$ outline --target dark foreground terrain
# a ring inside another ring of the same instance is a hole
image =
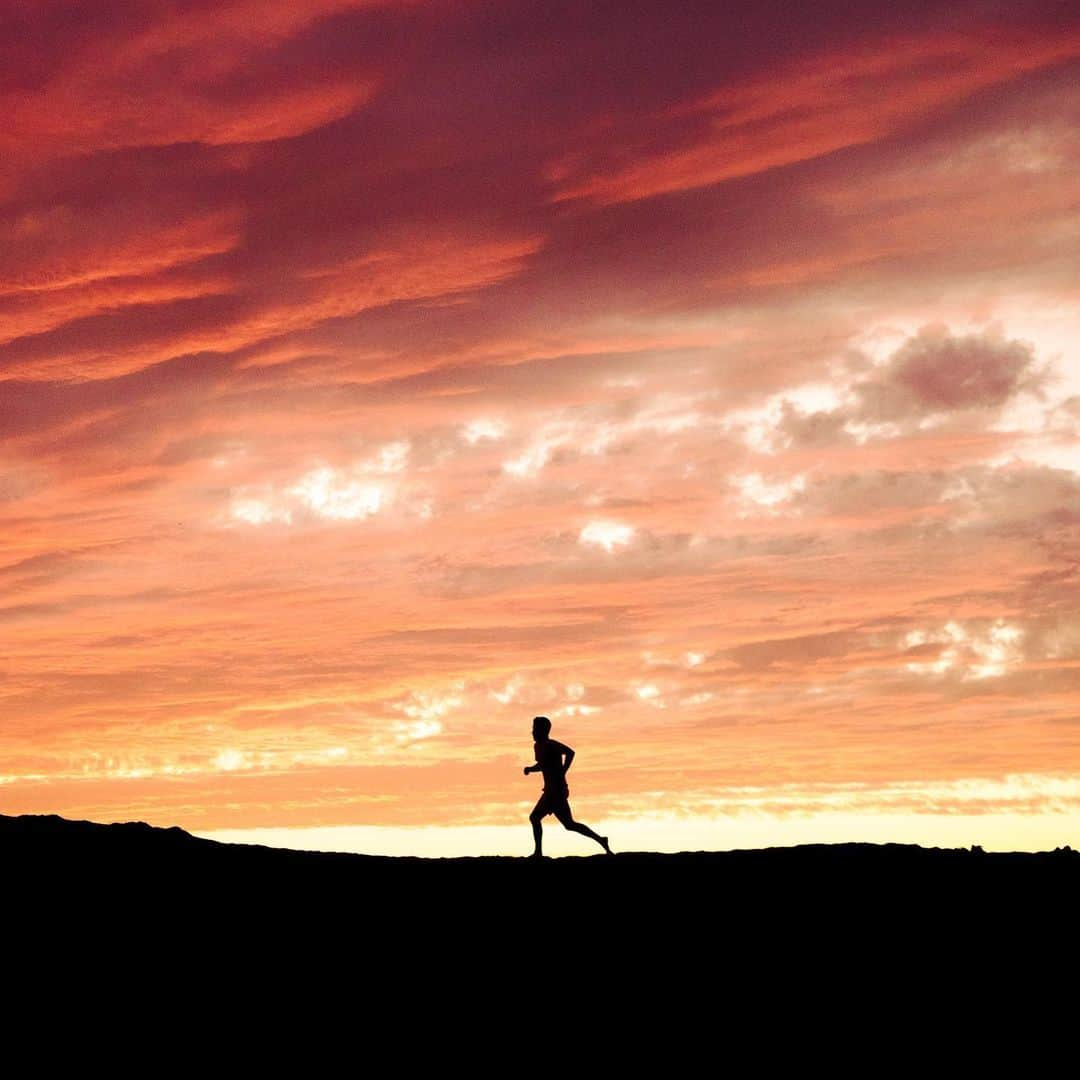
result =
[[[927,849],[914,845],[836,844],[722,852],[638,853],[540,860],[507,857],[428,859],[303,852],[250,845],[223,844],[195,837],[178,828],[155,828],[140,822],[104,825],[49,816],[0,817],[0,862],[9,901],[49,902],[63,897],[84,907],[121,903],[133,919],[155,906],[196,903],[244,906],[249,921],[288,908],[376,920],[382,925],[455,921],[458,925],[506,923],[524,929],[543,919],[571,921],[575,925],[610,919],[621,925],[636,924],[642,933],[664,926],[674,933],[725,918],[729,930],[770,918],[786,925],[813,919],[833,927],[887,915],[908,924],[932,917],[960,928],[989,913],[1036,909],[1046,914],[1080,899],[1080,852],[1067,848],[1045,853],[985,853],[978,849]]]
[[[465,1032],[499,1015],[507,1037],[529,1041],[537,1025],[576,1016],[581,1030],[593,1030],[595,1009],[617,1003],[621,1053],[633,1059],[637,1036],[673,1031],[739,1040],[756,1061],[770,1060],[789,1037],[772,1029],[777,1017],[814,1019],[818,1041],[843,1012],[913,1024],[954,1022],[965,994],[1026,996],[1025,987],[1046,987],[1050,974],[1072,971],[1080,881],[1080,852],[998,854],[896,845],[848,844],[668,855],[637,853],[537,861],[521,858],[416,859],[313,853],[218,843],[139,823],[103,825],[40,816],[0,817],[0,903],[6,958],[24,957],[10,981],[30,1004],[42,993],[112,1009],[117,998],[101,989],[103,979],[120,986],[123,999],[160,1012],[163,999],[191,1015],[244,1016],[279,999],[347,1025],[366,1024],[366,1037],[376,1038],[377,1026],[422,1016],[425,1022],[401,1044],[420,1053],[431,1021]],[[827,1040],[818,1050],[832,1061],[836,1044]]]

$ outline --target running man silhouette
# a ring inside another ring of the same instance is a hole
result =
[[[607,838],[600,836],[587,826],[573,819],[568,800],[569,792],[566,775],[575,755],[574,750],[550,738],[551,722],[547,717],[540,716],[533,718],[532,727],[536,765],[524,767],[524,775],[538,771],[543,774],[544,784],[543,793],[530,815],[535,844],[534,858],[542,857],[542,818],[552,813],[566,829],[587,836],[601,845],[607,854],[612,854]]]

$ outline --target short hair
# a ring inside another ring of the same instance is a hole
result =
[[[545,734],[549,734],[552,726],[550,719],[545,716],[538,716],[533,718],[533,728],[542,730]]]

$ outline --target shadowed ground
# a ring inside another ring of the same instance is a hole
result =
[[[223,1017],[280,998],[346,1025],[401,1022],[402,1016],[479,1028],[526,1033],[530,1010],[565,1010],[564,1000],[612,1008],[619,1001],[623,1053],[631,1055],[637,1036],[681,1031],[709,1041],[720,1028],[754,1041],[754,1054],[773,1054],[789,1023],[813,1024],[820,1040],[841,1009],[875,1019],[933,1015],[954,1024],[959,985],[998,995],[1003,987],[1042,986],[1062,966],[1061,945],[1072,938],[1080,886],[1080,853],[1067,849],[1035,855],[860,844],[672,854],[631,853],[540,861],[521,858],[418,859],[304,852],[219,843],[139,823],[101,825],[49,816],[0,817],[0,906],[8,945],[24,958],[20,985],[51,995],[60,977],[79,1001],[93,1000],[101,977],[117,980],[124,994],[181,995],[182,1009],[215,995]]]
[[[0,859],[14,899],[77,884],[83,903],[136,893],[171,902],[200,893],[228,891],[234,896],[261,896],[271,903],[286,899],[330,909],[346,907],[402,922],[421,910],[433,919],[451,916],[482,922],[530,920],[547,908],[554,918],[608,917],[652,927],[661,916],[673,930],[706,923],[723,912],[756,922],[780,911],[785,923],[814,916],[832,923],[889,911],[917,921],[931,908],[942,918],[965,917],[1004,903],[1051,905],[1068,896],[1075,900],[1080,879],[1080,853],[1067,848],[1047,853],[985,853],[978,849],[926,849],[915,845],[833,844],[725,852],[639,853],[542,860],[509,857],[425,859],[308,852],[221,843],[194,837],[179,828],[157,828],[141,823],[103,825],[51,816],[0,817]]]
[[[393,1047],[396,1059],[419,1067],[429,1054],[444,1072],[447,1061],[508,1058],[505,1044],[570,1024],[584,1041],[570,1055],[579,1070],[637,1075],[645,1064],[662,1076],[699,1075],[702,1058],[722,1045],[724,1060],[737,1075],[782,1075],[845,1062],[872,1076],[918,1033],[993,1040],[987,1009],[1001,1007],[1015,1027],[1015,1002],[1039,996],[1068,965],[1062,949],[1071,938],[1080,883],[1080,853],[1006,854],[862,844],[662,855],[641,853],[536,861],[523,858],[416,859],[311,853],[214,842],[139,823],[100,825],[51,817],[0,817],[0,902],[10,978],[33,1017],[58,1000],[92,1022],[77,1048],[161,1024],[159,1052],[171,1056],[190,1041],[230,1032],[244,1058],[264,1054],[276,1072],[288,1037],[298,1031],[305,1050],[295,1075],[308,1075],[313,1050],[339,1031],[352,1045]],[[64,1028],[53,1042],[72,1042]]]

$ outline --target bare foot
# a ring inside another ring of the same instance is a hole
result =
[[[600,839],[604,850],[606,854],[610,855],[614,854],[611,849],[607,837],[601,837]]]

